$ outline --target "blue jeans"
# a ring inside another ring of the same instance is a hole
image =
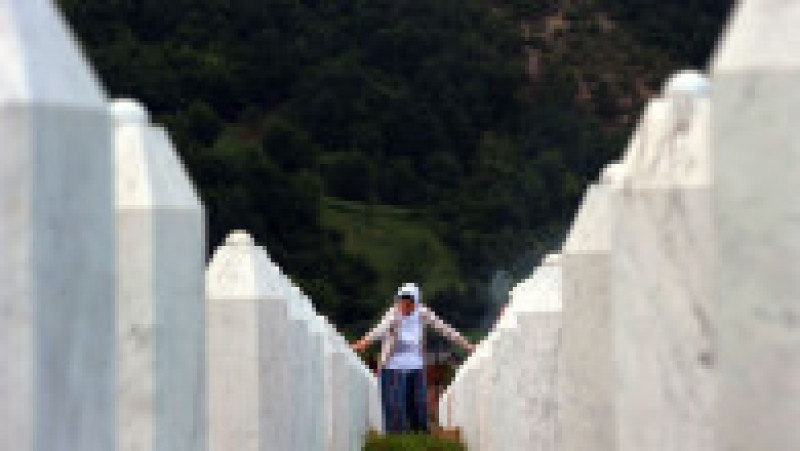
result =
[[[424,369],[410,370],[403,370],[383,369],[380,377],[384,422],[386,433],[420,432],[428,432],[427,411],[427,393]]]

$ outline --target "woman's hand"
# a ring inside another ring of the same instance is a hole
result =
[[[362,339],[360,340],[359,340],[355,343],[351,344],[351,349],[355,352],[359,352],[365,350],[367,346],[366,340]]]

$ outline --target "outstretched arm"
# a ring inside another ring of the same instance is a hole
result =
[[[362,351],[368,347],[373,342],[378,339],[383,337],[388,331],[391,325],[392,320],[394,316],[394,306],[385,313],[380,322],[363,337],[351,346],[354,351]]]
[[[426,309],[426,313],[430,325],[442,335],[468,352],[472,352],[474,349],[474,345],[470,343],[454,328],[441,319],[430,309]]]

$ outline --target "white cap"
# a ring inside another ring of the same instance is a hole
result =
[[[396,296],[398,298],[405,296],[411,296],[414,300],[415,304],[419,304],[421,301],[421,290],[416,284],[412,283],[406,283],[398,289]]]

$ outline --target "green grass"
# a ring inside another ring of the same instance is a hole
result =
[[[467,451],[464,445],[454,441],[438,438],[429,435],[415,434],[409,434],[381,436],[374,434],[369,434],[365,443],[363,451],[420,451],[424,450],[437,451]]]
[[[323,203],[321,217],[324,226],[343,234],[345,251],[361,256],[378,272],[377,288],[379,293],[385,293],[388,300],[400,283],[411,281],[420,282],[427,296],[438,292],[446,286],[459,280],[458,270],[452,254],[435,232],[432,225],[414,211],[398,207],[382,205],[368,205],[331,198],[326,198]]]

